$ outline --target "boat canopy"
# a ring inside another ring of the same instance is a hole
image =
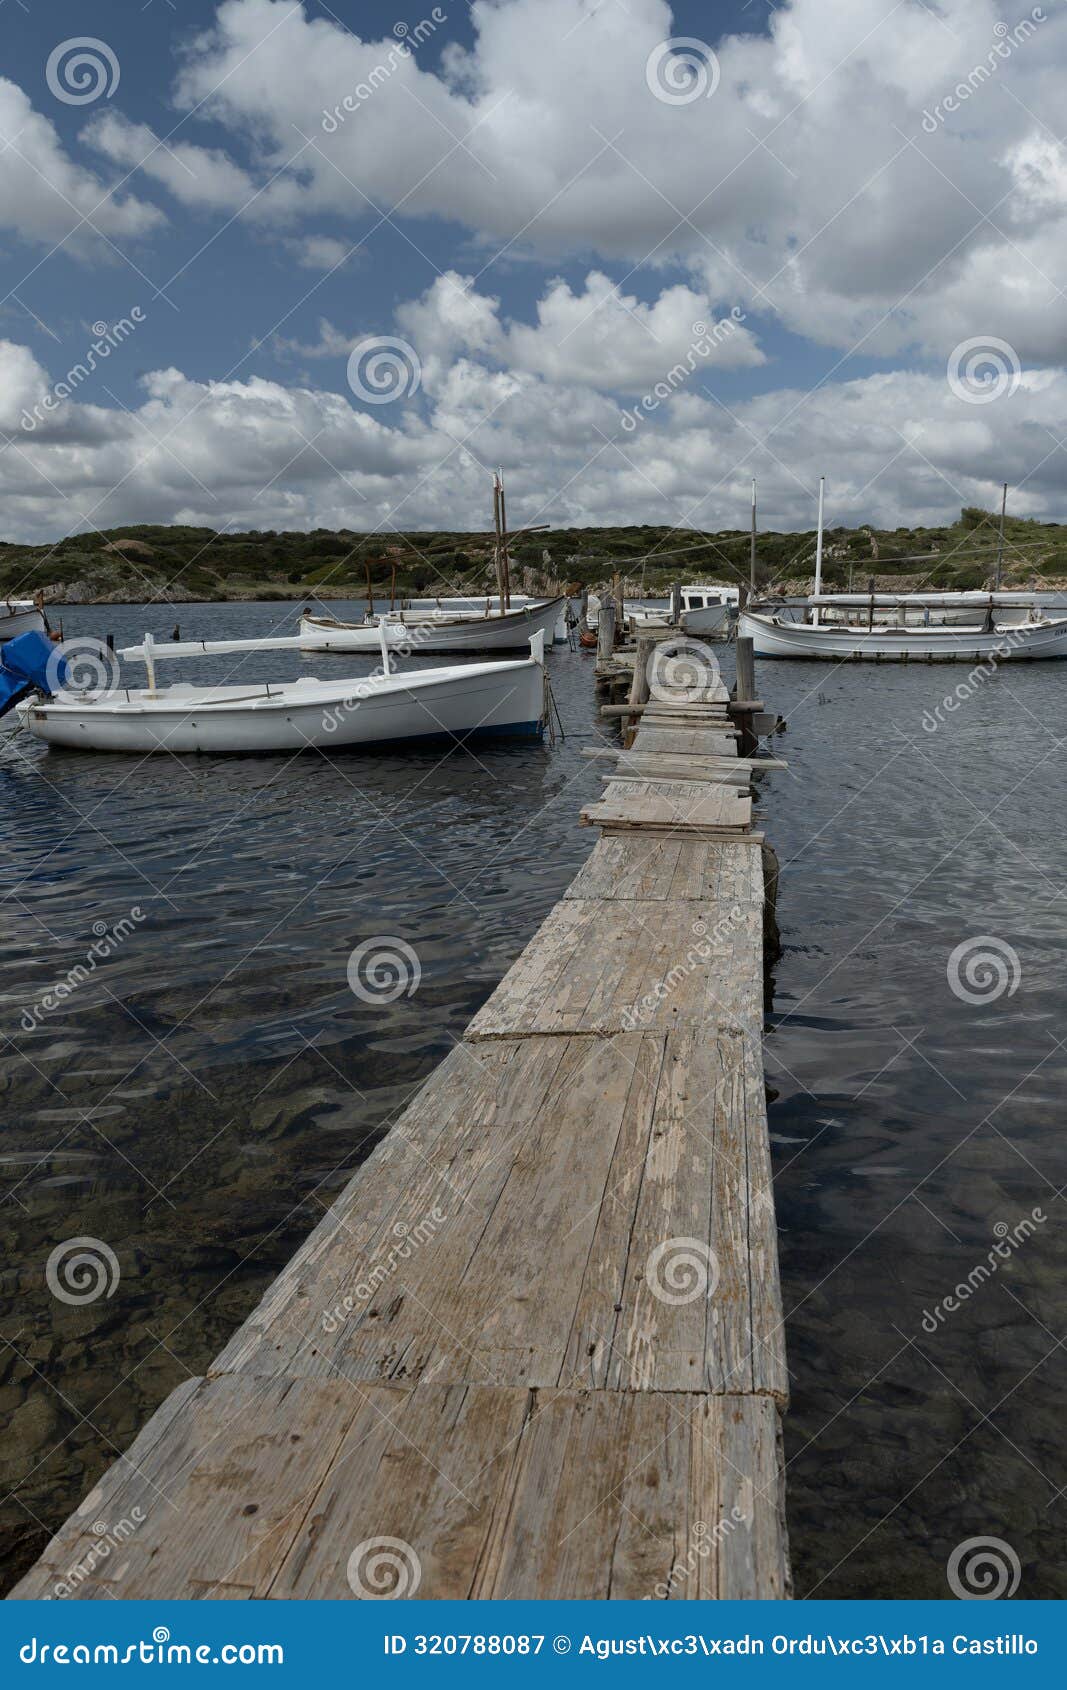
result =
[[[804,604],[815,606],[842,606],[869,607],[873,602],[875,606],[894,607],[966,608],[1017,607],[1037,604],[1044,595],[1031,591],[956,591],[895,593],[886,591],[820,594],[781,600],[761,601],[772,606],[777,603]]]

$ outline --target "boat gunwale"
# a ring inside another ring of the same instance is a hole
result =
[[[314,677],[301,677],[282,685],[290,690],[233,698],[200,699],[186,691],[182,698],[166,698],[169,688],[159,689],[156,696],[129,697],[131,692],[144,694],[147,690],[123,688],[94,701],[55,697],[26,699],[15,707],[21,713],[51,713],[59,719],[87,714],[120,718],[169,715],[184,718],[197,709],[235,710],[240,714],[264,714],[274,710],[312,709],[321,710],[348,704],[349,708],[401,700],[417,701],[418,695],[449,684],[462,676],[484,681],[526,670],[543,669],[535,658],[486,664],[459,665],[402,676],[345,677],[345,685],[335,682],[320,682]],[[292,688],[310,684],[324,689],[323,695],[292,697]],[[373,690],[349,703],[356,688],[368,686]],[[478,693],[489,689],[484,685],[468,689]],[[258,683],[268,688],[272,683]]]

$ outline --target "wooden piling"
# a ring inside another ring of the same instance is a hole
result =
[[[601,605],[599,614],[598,629],[597,659],[598,663],[610,661],[614,647],[616,606],[612,600],[605,600]]]
[[[180,1384],[12,1593],[20,1599],[53,1595],[71,1565],[84,1569],[73,1598],[346,1598],[364,1596],[358,1551],[384,1538],[396,1563],[397,1595],[422,1598],[774,1598],[790,1594],[780,1429],[787,1388],[762,1058],[765,861],[748,794],[731,778],[737,745],[725,687],[716,679],[701,691],[658,685],[644,706],[632,757],[654,773],[636,778],[622,761],[581,819],[601,833],[585,865],[452,1050],[207,1371]],[[94,1520],[142,1520],[118,1553],[93,1559]]]

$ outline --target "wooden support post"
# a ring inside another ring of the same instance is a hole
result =
[[[656,642],[647,635],[640,635],[637,640],[633,672],[628,701],[635,714],[628,723],[624,723],[624,742],[628,745],[635,734],[641,709],[648,700],[650,695],[649,670],[655,648]]]
[[[753,699],[757,697],[755,681],[753,638],[739,635],[735,641],[736,659],[736,676],[735,697],[739,699]]]
[[[374,613],[372,584],[371,565],[369,555],[365,559],[366,567],[367,589],[367,615],[368,619],[372,617]]]
[[[738,636],[735,641],[736,661],[736,680],[734,696],[736,700],[751,701],[757,698],[754,662],[754,647],[752,637]],[[754,729],[752,710],[737,713],[736,719],[741,730],[740,750],[742,755],[749,755],[756,749],[758,742]]]
[[[673,626],[679,626],[681,615],[681,588],[680,583],[676,582],[671,584],[671,604],[670,619]]]
[[[611,599],[602,603],[599,615],[597,657],[598,663],[609,662],[614,648],[615,622],[615,604]]]

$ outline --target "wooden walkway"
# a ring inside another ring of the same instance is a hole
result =
[[[723,686],[647,703],[633,750],[606,772],[605,794],[582,815],[602,833],[585,866],[470,1027],[203,1378],[176,1389],[12,1594],[44,1597],[94,1554],[94,1522],[145,1521],[71,1591],[75,1596],[337,1598],[386,1593],[422,1597],[765,1598],[789,1595],[779,1420],[787,1389],[762,1063],[764,862]]]

